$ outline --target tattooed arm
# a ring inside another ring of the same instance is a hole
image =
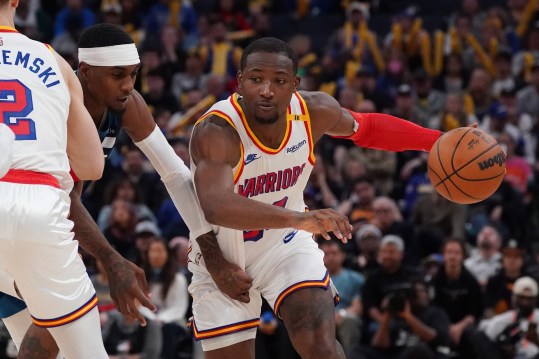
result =
[[[236,264],[228,261],[224,258],[214,233],[210,232],[198,237],[196,240],[199,246],[207,269],[219,289],[224,293],[233,299],[246,303],[250,302],[249,290],[252,285],[252,278]]]
[[[152,311],[156,309],[155,305],[150,301],[147,283],[143,270],[124,258],[115,250],[111,247],[82,203],[80,197],[82,190],[82,182],[77,182],[74,188],[70,195],[71,199],[70,218],[74,223],[74,227],[75,237],[79,242],[82,248],[88,252],[103,265],[109,280],[110,294],[118,311],[127,317],[138,320],[143,326],[147,323],[138,310],[138,302]]]

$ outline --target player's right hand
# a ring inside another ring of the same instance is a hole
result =
[[[104,267],[107,273],[109,283],[110,295],[118,311],[126,317],[136,320],[143,326],[146,326],[146,321],[139,310],[139,306],[141,305],[155,312],[156,306],[150,301],[148,286],[143,270],[131,262],[119,255]]]
[[[301,213],[299,213],[297,219],[297,223],[294,228],[316,234],[320,234],[327,240],[331,239],[329,233],[331,232],[344,243],[346,243],[348,239],[352,239],[352,226],[347,217],[332,209],[322,209]]]
[[[221,292],[233,299],[245,303],[249,303],[250,301],[249,291],[252,286],[252,278],[247,273],[234,263],[229,262],[221,256],[219,265],[209,267],[207,262],[206,265],[212,278]],[[217,268],[210,271],[210,267]]]

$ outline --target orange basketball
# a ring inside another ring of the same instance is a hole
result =
[[[505,154],[496,140],[491,136],[476,128],[470,127],[461,127],[450,131],[442,135],[433,146],[428,157],[428,175],[431,182],[439,194],[451,201],[463,204],[469,204],[479,202],[487,198],[495,192],[501,183],[505,174]]]

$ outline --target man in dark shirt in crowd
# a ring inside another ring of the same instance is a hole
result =
[[[396,295],[391,296],[383,302],[382,320],[371,342],[371,346],[358,346],[349,354],[348,359],[380,359],[387,358],[410,359],[435,359],[447,358],[450,351],[450,339],[449,332],[450,322],[446,313],[438,307],[431,305],[427,285],[422,281],[417,280],[412,282],[410,291],[403,298]]]
[[[378,255],[378,259],[380,263],[380,267],[374,270],[370,276],[366,280],[363,292],[364,316],[364,327],[366,338],[370,339],[383,319],[382,306],[384,299],[393,294],[409,291],[413,279],[417,277],[416,273],[410,269],[402,265],[402,261],[404,252],[404,242],[400,237],[393,235],[387,235],[382,238]]]
[[[474,357],[471,342],[475,329],[475,324],[482,317],[483,311],[482,294],[478,281],[464,268],[463,263],[465,250],[464,245],[460,240],[451,238],[445,242],[443,249],[444,264],[442,269],[432,278],[432,285],[435,291],[435,298],[433,303],[444,309],[449,316],[451,323],[450,330],[451,344],[464,358]]]
[[[502,249],[502,269],[494,276],[489,279],[487,283],[484,297],[485,311],[484,316],[488,318],[501,313],[505,312],[511,308],[512,304],[512,290],[514,283],[517,279],[525,274],[523,267],[524,265],[525,253],[523,249],[519,247],[517,241],[513,239]]]

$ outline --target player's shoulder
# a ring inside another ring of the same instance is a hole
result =
[[[314,111],[331,109],[338,108],[340,107],[336,99],[324,92],[320,91],[297,91],[305,101],[308,107],[310,112]]]

